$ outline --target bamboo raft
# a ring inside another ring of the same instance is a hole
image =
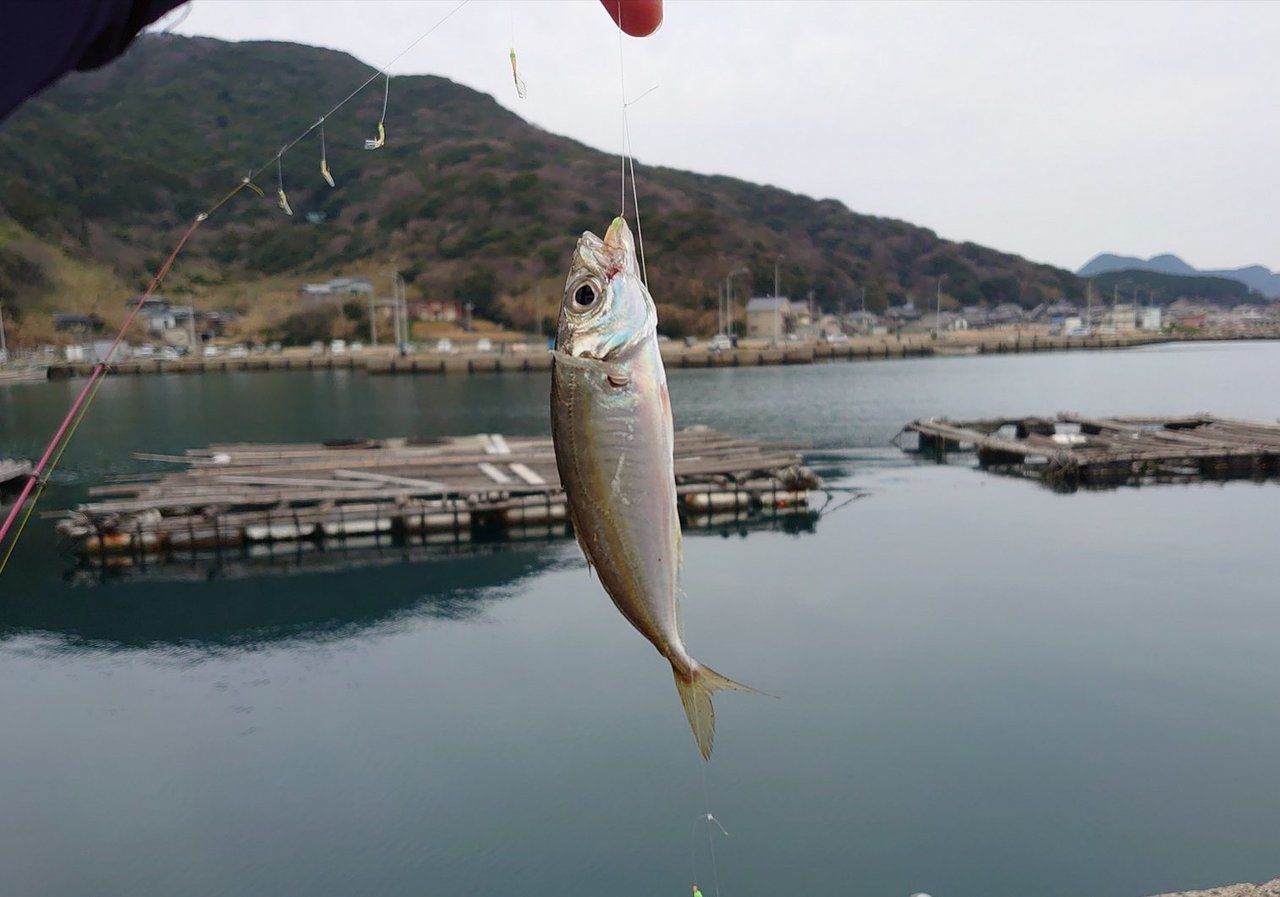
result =
[[[1280,472],[1280,424],[1198,414],[1179,417],[1093,417],[1063,412],[1054,417],[1002,418],[972,421],[951,421],[941,417],[918,420],[906,425],[901,432],[918,434],[918,451],[944,458],[949,451],[975,450],[981,467],[1037,478],[1065,488],[1211,479],[1268,479]]]
[[[126,556],[140,561],[147,556],[171,556],[268,543],[342,543],[364,537],[383,537],[401,544],[447,544],[475,538],[514,538],[567,528],[567,513],[549,438],[482,434],[438,439],[335,440],[324,444],[217,444],[176,456],[138,453],[135,459],[184,465],[182,470],[160,474],[128,475],[89,490],[93,500],[66,511],[53,512],[59,533],[86,554]],[[820,486],[819,478],[804,466],[797,447],[742,441],[704,427],[677,432],[674,451],[677,489],[683,518],[762,509],[804,509],[809,490]]]
[[[25,479],[30,476],[33,470],[32,465],[29,461],[0,458],[0,491],[15,488],[20,488]]]

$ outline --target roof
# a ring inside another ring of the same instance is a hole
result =
[[[791,307],[790,300],[786,297],[753,297],[748,302],[745,309],[747,313],[754,312],[789,311]]]

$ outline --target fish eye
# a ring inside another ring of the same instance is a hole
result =
[[[589,283],[585,283],[577,288],[573,295],[574,305],[579,309],[586,309],[594,305],[598,298],[598,294],[594,286]]]

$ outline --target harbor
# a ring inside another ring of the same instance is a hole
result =
[[[1280,343],[1171,344],[1133,352],[1047,353],[669,372],[673,419],[753,444],[796,457],[823,480],[804,509],[766,507],[687,515],[681,583],[686,632],[698,660],[782,700],[729,693],[720,701],[712,793],[777,809],[756,835],[754,815],[726,805],[724,854],[765,893],[785,892],[802,866],[816,889],[840,891],[849,831],[873,853],[858,879],[872,893],[992,894],[992,837],[1011,893],[1144,895],[1273,877],[1275,826],[1275,628],[1274,486],[1243,480],[1059,495],[1031,480],[979,472],[973,452],[938,465],[887,444],[907,421],[941,415],[959,422],[1075,410],[1098,417],[1195,413],[1268,422],[1280,414],[1264,385],[1280,363]],[[488,462],[524,489],[511,461],[551,479],[555,466],[526,456],[549,434],[546,375],[375,376],[326,372],[108,378],[37,505],[0,588],[0,664],[14,723],[7,747],[15,812],[37,823],[17,831],[11,867],[39,893],[49,865],[23,859],[42,844],[96,845],[102,825],[82,799],[90,793],[128,840],[94,871],[112,893],[180,892],[208,843],[188,841],[188,824],[219,839],[217,851],[266,857],[270,888],[328,893],[324,881],[368,882],[387,894],[411,894],[420,881],[400,873],[409,854],[456,892],[492,885],[543,896],[572,888],[583,824],[622,826],[605,866],[626,868],[648,832],[670,829],[683,842],[698,807],[699,761],[660,657],[631,633],[586,567],[565,520],[411,533],[381,532],[90,555],[43,513],[132,497],[91,492],[177,475],[225,495],[254,487],[213,481],[251,467],[213,463],[227,445],[332,457],[332,471],[263,458],[281,476],[332,481],[343,468],[463,485],[440,469],[355,466],[358,457],[469,445],[471,492],[504,490],[476,466]],[[79,383],[0,389],[6,458],[36,459]],[[448,866],[488,836],[518,873]],[[688,844],[678,842],[644,886],[656,894],[688,863]],[[687,806],[648,800],[659,777],[692,783]],[[849,757],[829,745],[846,744],[875,775],[849,800]],[[281,844],[275,835],[305,816],[327,827]],[[236,890],[243,870],[215,864],[212,889]],[[273,506],[237,508],[270,525],[293,524]],[[160,844],[177,865],[159,870],[136,844]],[[865,496],[812,522],[830,490],[839,504],[851,489]],[[1082,830],[1127,849],[1080,853]],[[756,775],[779,758],[799,758],[796,775]],[[1204,766],[1201,758],[1229,748],[1232,763]],[[313,841],[332,846],[317,870]],[[65,897],[94,891],[87,875]],[[900,859],[913,838],[929,848]],[[1207,719],[1187,698],[1206,696]]]
[[[1268,479],[1280,472],[1280,424],[1216,416],[1205,413],[1183,416],[1105,417],[1063,412],[1051,417],[1026,417],[952,421],[945,418],[920,419],[907,424],[899,435],[914,434],[918,437],[916,451],[943,459],[950,451],[974,451],[982,468],[1018,474],[1067,488],[1213,479]]]
[[[543,538],[567,532],[567,512],[550,438],[484,433],[460,437],[351,440],[288,444],[218,444],[177,455],[137,453],[137,460],[180,465],[181,469],[161,474],[131,474],[89,489],[91,500],[52,515],[59,533],[85,555],[115,558],[112,563],[146,563],[148,558],[183,556],[278,543],[365,546],[387,539],[406,545],[455,545],[476,540]],[[739,518],[775,517],[808,511],[809,491],[822,486],[795,446],[743,440],[703,427],[676,432],[675,472],[682,519],[688,527],[704,526]]]
[[[667,342],[663,349],[663,362],[670,368],[744,367],[814,364],[835,361],[869,361],[912,358],[1120,349],[1181,341],[1177,336],[1139,332],[1075,337],[1010,332],[936,341],[918,336],[905,338],[850,338],[846,343],[810,342],[771,344],[742,340],[737,348],[714,349],[706,345],[685,346]],[[368,350],[338,354],[291,351],[233,356],[125,359],[108,364],[107,373],[118,376],[270,371],[363,371],[375,375],[416,374],[457,375],[461,374],[550,371],[551,355],[544,351],[423,351],[402,355],[391,352]],[[60,379],[89,376],[96,365],[87,361],[56,362],[48,367],[49,378]]]

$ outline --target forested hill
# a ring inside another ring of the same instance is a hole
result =
[[[1119,272],[1146,271],[1167,275],[1195,278],[1202,282],[1213,279],[1226,279],[1238,282],[1265,298],[1280,299],[1280,272],[1273,272],[1259,264],[1235,269],[1196,269],[1174,254],[1161,254],[1148,259],[1104,253],[1094,257],[1077,272],[1081,278],[1089,278]],[[1206,284],[1200,283],[1197,288],[1202,288]]]
[[[471,300],[500,314],[561,280],[578,233],[605,228],[616,211],[618,159],[530,125],[489,97],[441,77],[393,78],[386,147],[369,153],[361,145],[376,132],[383,94],[375,83],[326,125],[328,161],[338,186],[330,189],[319,176],[319,136],[311,135],[284,157],[284,178],[294,217],[276,209],[274,168],[258,177],[267,197],[240,196],[201,227],[166,288],[169,294],[211,296],[263,275],[297,274],[298,280],[398,265],[415,294]],[[68,78],[0,124],[0,293],[28,308],[47,304],[54,282],[47,269],[54,258],[109,267],[128,288],[137,288],[173,244],[181,226],[317,118],[320,100],[343,96],[373,71],[347,54],[299,45],[150,35],[109,68]],[[815,199],[734,179],[645,166],[639,159],[639,180],[652,289],[667,323],[686,324],[716,308],[717,285],[731,269],[749,267],[755,293],[772,289],[774,260],[783,255],[784,292],[830,307],[855,303],[864,284],[869,308],[933,295],[937,276],[946,273],[946,292],[964,304],[1014,301],[1028,307],[1057,297],[1080,298],[1082,283],[1070,272],[978,246],[940,240],[932,231],[902,222],[854,213],[838,201]]]

